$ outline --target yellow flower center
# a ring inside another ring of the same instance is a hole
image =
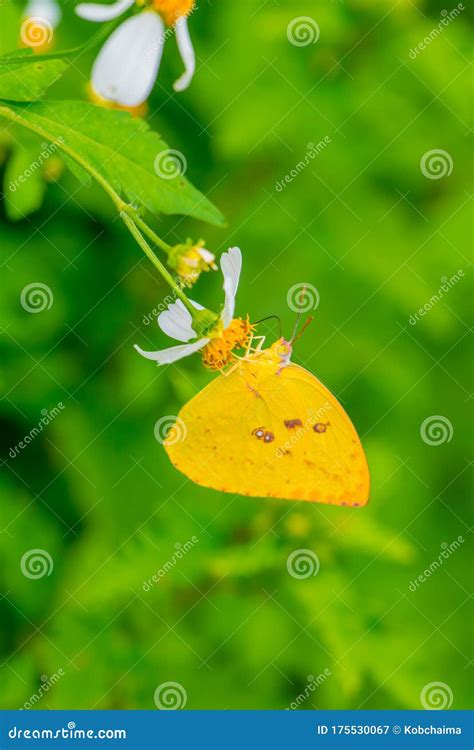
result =
[[[179,18],[186,16],[190,13],[195,3],[195,0],[152,0],[152,5],[155,10],[160,13],[163,19],[168,26],[173,26]]]
[[[210,369],[221,369],[232,361],[233,356],[232,353],[234,349],[242,349],[248,346],[254,326],[249,322],[248,316],[246,319],[239,318],[233,319],[227,328],[221,332],[217,329],[218,335],[214,336],[208,344],[202,349],[203,364]]]
[[[204,246],[204,242],[201,241],[192,246],[180,245],[175,257],[170,259],[171,265],[175,268],[182,283],[187,286],[192,286],[195,281],[199,278],[201,272],[207,272],[211,270],[218,270],[214,260],[209,253],[209,260],[206,259],[200,251]]]
[[[106,109],[118,110],[128,112],[134,117],[140,117],[142,118],[146,116],[148,112],[148,106],[146,102],[136,106],[131,106],[121,105],[111,100],[106,99],[96,92],[91,83],[89,83],[87,87],[87,92],[89,100],[93,103]]]

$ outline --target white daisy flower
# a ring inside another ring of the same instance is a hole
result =
[[[222,255],[221,264],[224,280],[223,288],[225,297],[223,309],[218,322],[214,329],[207,336],[196,339],[197,334],[193,329],[193,318],[180,300],[172,304],[158,316],[157,322],[163,332],[184,344],[153,352],[148,352],[135,345],[135,349],[145,358],[156,361],[159,365],[172,363],[203,349],[204,364],[213,369],[221,369],[232,360],[232,349],[246,347],[253,327],[247,319],[234,318],[235,301],[242,265],[242,256],[239,247],[234,247]],[[199,310],[205,309],[200,305],[191,300],[192,305]]]
[[[62,12],[57,0],[28,0],[23,13],[23,18],[30,18],[35,17],[46,20],[55,29],[61,20]]]
[[[159,69],[165,40],[169,34],[169,29],[174,27],[178,46],[185,68],[183,75],[174,83],[175,91],[183,91],[191,83],[195,70],[195,56],[187,25],[187,17],[194,6],[193,0],[153,0],[146,9],[122,22],[107,39],[95,61],[92,70],[92,86],[96,94],[105,99],[126,107],[137,107],[146,101],[155,83]],[[118,0],[113,5],[106,5],[91,3],[82,3],[77,6],[76,13],[82,18],[96,22],[103,22],[115,19],[131,8],[137,0]]]

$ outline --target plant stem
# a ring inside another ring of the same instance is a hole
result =
[[[135,209],[124,201],[105,178],[80,154],[66,144],[63,139],[59,139],[40,126],[30,122],[6,106],[0,104],[0,115],[14,122],[39,135],[46,140],[52,142],[91,175],[104,190],[112,200],[126,226],[140,247],[173,290],[189,312],[194,320],[197,312],[175,280],[169,272],[156,256],[136,225],[138,224],[144,233],[166,252],[171,249],[138,215]]]
[[[148,238],[164,251],[168,254],[171,251],[172,247],[158,236],[151,227],[148,226],[141,218],[138,214],[134,214],[133,218],[135,223]]]
[[[136,225],[135,220],[131,218],[127,211],[122,210],[119,214],[132,235],[141,248],[153,264],[160,272],[163,277],[174,291],[176,295],[182,302],[193,318],[196,316],[196,310],[168,271],[154,253]]]

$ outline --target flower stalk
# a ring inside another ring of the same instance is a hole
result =
[[[136,208],[123,200],[106,178],[101,175],[87,159],[68,145],[64,140],[60,140],[41,126],[31,122],[4,104],[0,104],[0,115],[34,133],[49,142],[56,144],[57,148],[62,151],[93,177],[111,199],[124,223],[141,249],[181,301],[191,316],[196,333],[200,335],[213,326],[218,318],[217,314],[207,309],[198,310],[191,303],[180,286],[166,268],[157,257],[141,232],[146,234],[152,241],[169,255],[172,248],[153,231],[140,216]]]

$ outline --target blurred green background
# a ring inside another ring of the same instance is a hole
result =
[[[421,708],[420,693],[429,682],[445,682],[453,696],[452,708],[469,708],[471,654],[469,464],[470,442],[466,425],[471,369],[467,346],[471,309],[468,270],[472,227],[469,208],[470,148],[469,10],[465,10],[413,59],[409,54],[440,22],[443,2],[371,0],[326,3],[289,0],[202,2],[189,22],[198,58],[197,74],[189,90],[177,96],[171,88],[182,69],[173,38],[167,41],[159,79],[149,103],[149,123],[188,160],[187,176],[225,213],[229,228],[222,230],[180,217],[154,217],[154,225],[170,243],[202,237],[215,253],[239,244],[245,257],[237,310],[254,320],[278,314],[287,336],[295,320],[286,298],[291,285],[305,281],[317,286],[321,300],[312,325],[298,343],[294,359],[315,373],[342,401],[363,439],[372,475],[371,503],[362,510],[224,495],[194,485],[172,467],[153,435],[156,419],[173,414],[214,376],[203,369],[198,356],[160,370],[133,352],[132,343],[154,350],[168,343],[156,325],[143,322],[168,291],[116,217],[109,201],[98,187],[83,188],[66,169],[47,189],[40,209],[15,223],[1,214],[2,284],[2,497],[0,507],[1,708],[20,708],[59,670],[60,680],[37,701],[36,708],[154,709],[154,689],[170,680],[179,683],[187,693],[187,708],[286,708],[302,694],[301,708]],[[54,98],[83,97],[95,50],[82,55],[49,95]],[[70,3],[55,36],[56,50],[82,44],[98,27],[75,17]],[[46,283],[55,294],[51,309],[30,315],[20,304],[21,289],[32,282]],[[318,575],[299,580],[287,574],[287,557],[299,548],[313,550],[321,561]],[[22,575],[20,561],[25,551],[45,549],[55,562],[51,575],[35,580]],[[311,16],[321,29],[318,43],[295,47],[287,37],[288,24],[297,16]],[[17,47],[22,4],[2,3],[2,52]],[[452,159],[453,172],[437,180],[425,177],[419,162],[430,149],[444,149]],[[452,427],[452,439],[430,446],[419,435],[423,421],[441,415]],[[221,301],[221,273],[201,277],[192,295],[214,308]],[[148,592],[142,587],[194,534],[200,541]],[[12,458],[9,452],[59,402],[65,407],[34,441]],[[1,137],[2,171],[26,141],[21,131],[7,127]],[[459,268],[465,274],[414,326],[409,320]],[[465,540],[424,583],[410,590],[410,584],[460,535]],[[331,141],[284,189],[275,187],[325,135]],[[314,691],[307,686],[326,669],[331,673]],[[270,321],[259,328],[273,340],[278,327]]]

